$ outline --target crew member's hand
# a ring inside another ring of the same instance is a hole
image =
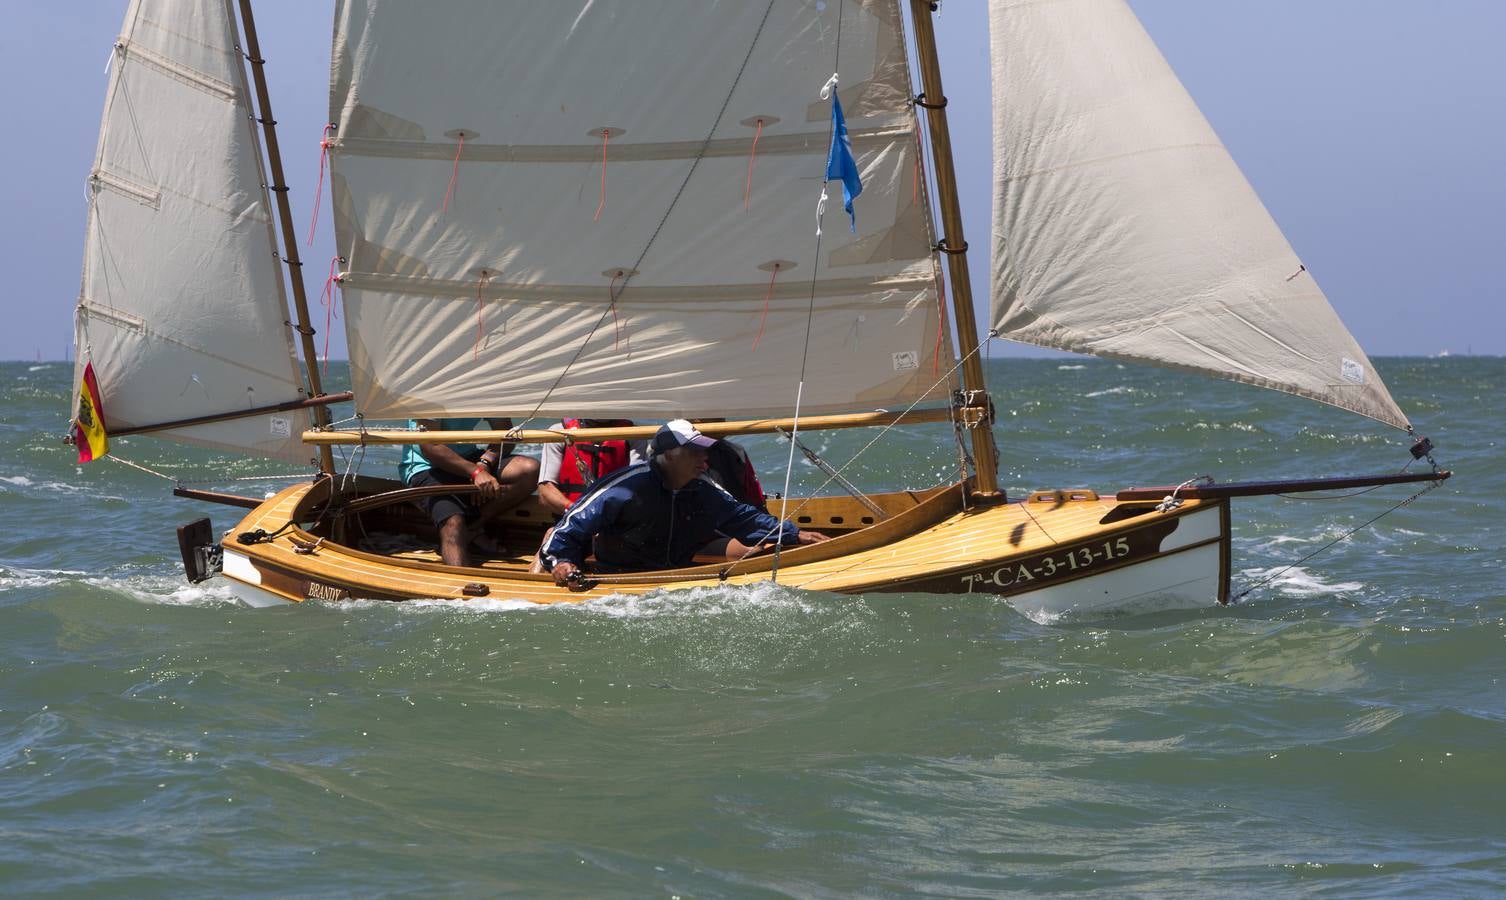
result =
[[[818,543],[830,540],[829,536],[823,533],[812,531],[800,530],[798,533],[798,543],[802,545],[809,544]]]
[[[563,587],[568,585],[570,577],[578,571],[576,566],[570,562],[561,561],[555,565],[552,571],[553,577],[556,584]]]
[[[475,473],[472,480],[479,490],[479,496],[484,501],[490,500],[497,495],[501,488],[500,481],[488,470],[482,470]]]

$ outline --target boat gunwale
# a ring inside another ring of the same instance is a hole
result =
[[[905,490],[869,495],[874,498],[909,497],[915,504],[879,522],[857,528],[822,543],[784,548],[780,553],[780,567],[816,562],[873,549],[897,538],[918,533],[961,511],[964,483],[958,482],[917,491]],[[324,546],[339,549],[340,553],[369,562],[428,573],[477,576],[487,579],[552,582],[552,576],[513,568],[459,567],[424,560],[404,559],[370,552],[324,538]],[[773,554],[766,552],[737,561],[630,573],[612,573],[648,578],[659,575],[667,581],[717,579],[761,573],[773,568]],[[269,506],[289,501],[289,492],[302,487],[305,491],[284,519],[294,522],[314,516],[316,505],[326,502],[325,493],[319,490],[330,483],[326,478],[304,485],[296,485],[266,501],[246,516],[247,521]],[[292,535],[303,541],[316,541],[320,538],[296,524],[282,535]],[[366,475],[358,483],[385,482]],[[852,539],[861,534],[867,539],[857,546]],[[272,514],[269,509],[261,517]]]

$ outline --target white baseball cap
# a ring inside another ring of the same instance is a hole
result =
[[[662,453],[687,444],[708,448],[716,444],[716,439],[701,434],[688,420],[676,419],[662,425],[652,440],[651,446],[654,453]]]

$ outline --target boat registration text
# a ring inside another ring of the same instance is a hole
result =
[[[990,570],[963,574],[960,579],[970,594],[977,585],[1005,588],[1077,572],[1127,557],[1131,554],[1132,550],[1128,537],[1121,536],[1092,545],[1085,545],[1002,565]]]

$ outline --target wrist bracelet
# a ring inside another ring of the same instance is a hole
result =
[[[486,465],[477,465],[471,472],[469,478],[474,482],[478,474],[486,471]]]

